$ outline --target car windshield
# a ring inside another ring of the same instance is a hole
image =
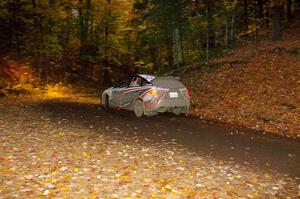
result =
[[[162,88],[185,88],[185,86],[175,78],[173,77],[159,77],[152,80],[152,84],[155,86]]]

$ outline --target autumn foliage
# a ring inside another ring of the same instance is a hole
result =
[[[261,41],[258,46],[258,50],[256,50],[254,44],[249,42],[231,52],[230,55],[220,56],[212,60],[211,69],[203,69],[195,74],[193,71],[190,75],[185,75],[185,81],[190,87],[195,113],[204,118],[210,118],[234,125],[243,126],[267,132],[270,132],[290,137],[300,137],[300,131],[300,55],[299,22],[290,25],[290,27],[285,33],[287,36],[285,41],[274,42],[266,41]]]

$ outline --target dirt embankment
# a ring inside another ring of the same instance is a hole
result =
[[[257,49],[253,43],[245,43],[242,47],[232,50],[229,54],[217,57],[211,60],[212,69],[191,67],[183,73],[183,79],[187,86],[190,88],[193,106],[193,112],[203,118],[207,118],[221,121],[229,124],[248,127],[254,129],[278,134],[289,137],[300,137],[300,39],[298,34],[300,30],[300,23],[295,23],[285,34],[285,39],[279,42],[267,41],[259,41]]]

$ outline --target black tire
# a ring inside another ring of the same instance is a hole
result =
[[[144,115],[148,117],[154,116],[158,114],[158,113],[154,111],[149,111],[151,112],[147,111],[148,112],[144,111]]]
[[[175,114],[176,116],[180,116],[182,113],[182,109],[180,108],[175,108],[174,110],[173,108],[173,112],[172,110],[173,114]]]
[[[142,117],[144,114],[144,104],[142,100],[136,100],[133,106],[133,110],[136,116],[138,117]]]
[[[109,97],[110,96],[106,95],[104,100],[103,107],[105,110],[109,110],[110,106],[109,105]]]

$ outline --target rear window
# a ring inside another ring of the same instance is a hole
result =
[[[152,80],[152,84],[155,86],[163,88],[185,88],[185,86],[175,78],[173,77],[159,77]]]

